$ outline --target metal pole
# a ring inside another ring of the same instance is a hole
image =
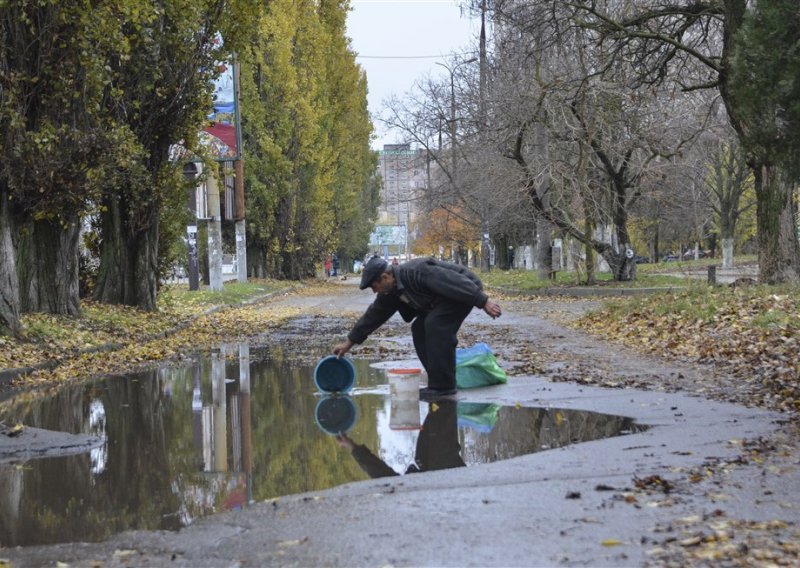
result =
[[[435,64],[446,68],[450,76],[450,133],[451,155],[451,179],[454,186],[458,183],[457,176],[457,138],[455,86],[454,83],[455,72],[459,66],[475,62],[477,58],[474,57],[457,63],[452,68],[446,64],[439,62]],[[483,218],[481,221],[481,228],[483,231]]]
[[[486,0],[482,0],[481,7],[481,24],[479,44],[479,135],[483,138],[485,131],[486,112],[485,108],[487,75],[486,70],[486,37],[485,26]],[[481,257],[480,262],[482,271],[489,271],[491,266],[490,259],[490,240],[488,228],[488,211],[485,166],[482,170],[480,191],[481,207]]]
[[[184,167],[183,173],[186,179],[194,183],[187,191],[187,207],[191,216],[191,220],[187,227],[188,271],[189,291],[195,291],[199,290],[199,277],[197,243],[197,206],[196,201],[197,189],[196,177],[198,173],[198,166],[190,161]]]
[[[454,72],[450,71],[451,98],[450,103],[450,122],[451,152],[451,164],[453,179],[456,179],[457,175],[456,156],[456,110],[454,84]]]

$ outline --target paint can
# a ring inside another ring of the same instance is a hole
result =
[[[395,368],[387,370],[390,392],[392,398],[419,398],[419,392],[421,375],[422,371],[418,368]]]

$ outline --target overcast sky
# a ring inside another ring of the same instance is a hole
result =
[[[381,112],[384,101],[394,94],[400,96],[412,89],[415,82],[428,74],[446,76],[447,71],[434,63],[447,62],[450,52],[476,51],[479,21],[462,16],[457,0],[352,0],[347,29],[354,51],[358,54],[357,61],[366,72],[369,90],[368,100],[370,113],[375,119]],[[377,136],[372,148],[381,149],[384,144],[400,141],[395,133],[387,132],[378,121],[374,120]]]

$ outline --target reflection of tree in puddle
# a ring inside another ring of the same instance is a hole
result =
[[[226,349],[208,360],[200,359],[180,368],[166,368],[68,386],[47,397],[6,406],[2,418],[29,426],[64,432],[89,433],[101,438],[106,442],[82,455],[29,460],[0,484],[0,543],[7,546],[104,539],[122,529],[178,529],[199,516],[225,509],[240,509],[252,499],[250,489],[252,461],[250,393],[250,364],[247,344],[239,347],[239,377],[233,380],[226,378]]]
[[[182,367],[171,367],[64,387],[47,398],[5,405],[0,420],[63,432],[96,434],[107,441],[99,450],[74,456],[31,460],[0,478],[0,543],[9,546],[99,540],[121,530],[178,529],[201,516],[288,494],[320,490],[367,478],[368,474],[394,475],[489,462],[577,442],[616,435],[638,428],[629,419],[573,410],[522,408],[451,401],[420,403],[418,399],[400,400],[389,396],[385,373],[364,360],[355,361],[358,387],[347,397],[339,397],[336,408],[328,408],[314,388],[312,368],[281,357],[280,350],[251,365],[248,345],[234,345],[208,357],[197,357]],[[376,461],[372,470],[335,442],[339,428]]]
[[[101,446],[94,448],[90,451],[91,467],[91,472],[93,476],[99,475],[105,470],[108,453],[108,441],[106,429],[106,416],[105,407],[102,401],[98,399],[94,399],[89,404],[89,419],[88,432],[104,441]]]

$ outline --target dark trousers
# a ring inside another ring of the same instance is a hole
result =
[[[431,311],[425,314],[418,315],[412,324],[412,336],[416,352],[428,375],[428,387],[442,389],[449,389],[456,388],[455,364],[455,354],[458,341],[457,334],[464,320],[472,309],[471,305],[442,300]]]
[[[418,438],[415,456],[415,462],[420,471],[430,471],[458,467],[462,467],[466,465],[460,453],[461,448],[459,442],[457,420],[457,401],[441,400],[434,405],[429,405],[429,410]]]
[[[460,454],[461,447],[459,443],[457,419],[457,402],[452,400],[439,400],[435,405],[431,404],[417,441],[415,457],[415,462],[407,468],[406,473],[436,470],[466,466]],[[363,471],[373,478],[399,475],[393,469],[372,452],[364,445],[357,445],[352,450],[352,454]]]

